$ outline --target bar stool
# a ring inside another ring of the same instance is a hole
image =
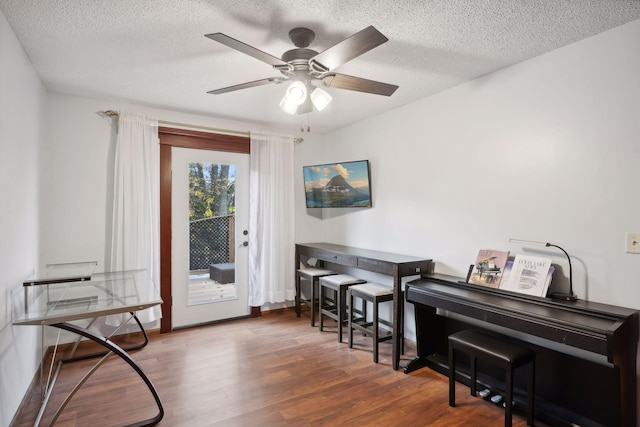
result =
[[[336,274],[338,275],[327,276],[320,278],[319,287],[319,329],[323,332],[324,316],[329,317],[337,321],[338,342],[342,342],[342,326],[346,321],[346,291],[351,286],[357,284],[365,283],[365,281],[349,275],[343,274]],[[326,293],[327,290],[333,290],[335,294],[333,302],[328,299]]]
[[[480,358],[505,369],[505,387],[506,391],[505,402],[505,427],[511,427],[512,423],[513,389],[513,374],[515,368],[529,364],[527,390],[528,397],[527,412],[527,425],[533,426],[534,420],[534,403],[535,389],[534,385],[535,371],[535,352],[529,348],[525,348],[510,342],[504,341],[478,331],[466,330],[449,335],[448,339],[449,345],[449,405],[455,408],[455,350],[466,352],[470,355],[470,381],[471,395],[476,396],[476,359]]]
[[[366,283],[349,287],[348,291],[348,342],[349,348],[353,348],[353,331],[358,330],[367,335],[371,335],[373,339],[373,359],[374,363],[378,363],[378,343],[393,339],[392,330],[383,329],[379,327],[380,323],[393,329],[393,323],[379,317],[379,305],[384,302],[389,301],[393,301],[393,289],[389,287],[374,283]],[[366,317],[366,313],[362,316],[358,317],[356,312],[350,308],[355,306],[354,298],[361,298],[363,305],[370,301],[373,306],[372,320],[368,321]],[[403,328],[401,323],[399,330],[400,332],[400,339],[403,339],[402,334]],[[403,316],[399,316],[401,320]]]
[[[315,319],[316,305],[318,300],[316,296],[316,291],[318,288],[319,279],[326,276],[338,274],[330,270],[314,268],[308,267],[310,268],[304,268],[298,269],[296,273],[295,292],[295,309],[297,317],[300,317],[301,313],[301,303],[305,304],[310,308],[311,326],[315,326]],[[301,279],[309,280],[310,288],[310,294],[309,298],[304,298],[301,292]]]

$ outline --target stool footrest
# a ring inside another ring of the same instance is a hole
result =
[[[374,335],[374,322],[366,320],[362,318],[357,318],[351,320],[351,328],[359,331],[363,333],[372,336]],[[393,337],[392,331],[382,328],[378,328],[378,341],[380,342],[389,340]],[[379,319],[379,323],[385,324],[387,326],[393,326],[388,322],[380,320]]]

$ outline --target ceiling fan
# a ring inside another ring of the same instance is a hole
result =
[[[332,70],[388,41],[386,37],[371,25],[320,53],[308,47],[315,38],[315,33],[308,28],[298,27],[289,31],[289,37],[296,48],[287,51],[278,58],[221,33],[206,34],[206,37],[269,64],[281,73],[284,77],[271,77],[214,90],[207,92],[215,95],[273,83],[278,84],[288,80],[293,80],[279,106],[288,114],[299,114],[311,112],[314,105],[319,111],[331,101],[331,96],[316,85],[320,84],[329,87],[387,96],[391,96],[399,86],[338,73]]]

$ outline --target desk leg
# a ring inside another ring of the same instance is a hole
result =
[[[146,331],[137,317],[134,312],[130,312],[132,317],[125,322],[126,323],[132,318],[134,319],[143,335],[141,343],[136,343],[126,347],[121,347],[122,351],[128,352],[144,348],[148,343],[148,336]],[[90,358],[99,357],[106,355],[109,351],[103,351],[89,354],[85,354],[77,356],[72,356],[66,359],[61,360],[64,363],[71,362],[79,360],[85,360]],[[75,352],[75,346],[71,354],[73,355]],[[89,328],[91,324],[85,327],[85,330]]]
[[[300,277],[298,273],[298,269],[300,269],[300,253],[296,244],[295,253],[294,263],[295,285],[295,293],[296,291],[294,307],[295,306],[296,317],[301,317],[300,298]],[[312,316],[312,327],[314,320]],[[311,285],[313,288],[313,283]],[[313,277],[311,281],[313,281]]]
[[[401,279],[398,265],[394,265],[393,270],[393,321],[392,334],[392,366],[395,371],[399,368],[400,355],[401,333],[400,334],[401,329],[404,303],[401,290]]]
[[[144,381],[154,398],[159,410],[158,414],[153,417],[128,425],[137,427],[150,426],[157,424],[164,417],[164,410],[161,401],[153,384],[136,363],[122,348],[105,338],[85,328],[65,322],[57,324],[51,326],[78,334],[95,342],[101,345],[107,349],[104,357],[88,375],[92,374],[98,366],[102,364],[112,353],[118,356],[131,366],[138,375]],[[62,407],[57,411],[60,411],[64,408]],[[57,419],[58,413],[55,414]]]

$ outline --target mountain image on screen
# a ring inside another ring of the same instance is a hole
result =
[[[355,207],[369,204],[369,195],[355,188],[348,183],[342,175],[335,175],[324,187],[314,189],[315,197],[316,200],[321,200],[324,205],[345,206],[353,206]]]
[[[303,166],[303,175],[307,208],[372,207],[369,165],[367,160]]]
[[[325,192],[336,192],[343,193],[358,192],[358,190],[353,187],[340,175],[335,175],[324,187]]]

